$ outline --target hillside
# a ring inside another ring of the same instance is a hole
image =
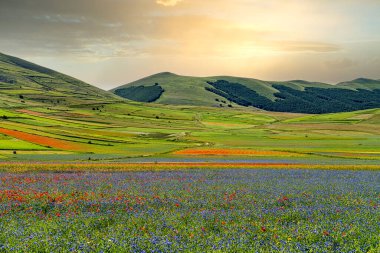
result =
[[[140,80],[118,87],[111,91],[116,94],[129,99],[142,102],[151,102],[163,104],[215,106],[218,107],[251,106],[270,111],[305,113],[311,113],[316,114],[351,111],[368,109],[380,107],[380,81],[362,78],[347,82],[340,83],[336,85],[299,80],[295,80],[284,82],[264,81],[255,79],[224,76],[206,77],[195,77],[181,76],[166,72],[144,78]],[[152,87],[160,87],[159,93],[153,91]],[[139,89],[139,97],[134,96],[136,89]],[[142,100],[138,97],[148,98],[148,100]]]
[[[182,105],[195,105],[212,106],[216,104],[214,99],[222,97],[205,92],[204,88],[208,86],[206,82],[210,79],[204,78],[181,76],[168,72],[165,72],[150,76],[123,86],[113,89],[112,92],[116,93],[125,91],[125,93],[130,93],[130,96],[123,96],[134,100],[133,94],[130,89],[134,86],[139,86],[150,87],[155,85],[157,82],[164,91],[162,95],[156,100],[154,102],[163,104]]]
[[[268,105],[275,103],[279,96],[278,91],[310,93],[309,89],[327,89],[332,85],[299,81],[294,81],[279,83],[250,79],[229,77],[197,78],[179,76],[169,73],[162,73],[137,82],[128,89],[126,94],[131,98],[144,101],[145,103],[128,101],[73,78],[25,61],[1,54],[0,69],[0,162],[19,161],[93,161],[112,162],[135,161],[176,161],[185,159],[193,161],[238,160],[293,162],[306,162],[313,161],[335,163],[357,163],[376,164],[379,160],[380,136],[379,124],[380,109],[373,109],[342,113],[315,115],[263,111],[244,106],[246,102],[253,103],[263,101]],[[350,84],[339,84],[339,92],[356,92],[353,85],[360,85],[362,91],[375,95],[376,81],[360,80]]]
[[[242,107],[232,109],[205,107],[163,105],[159,104],[145,104],[129,102],[113,103],[105,102],[93,104],[85,104],[67,107],[63,106],[54,106],[47,109],[45,104],[31,107],[27,105],[0,109],[0,162],[15,161],[89,161],[108,162],[143,161],[200,161],[229,160],[293,162],[344,163],[375,164],[380,161],[380,130],[378,126],[380,121],[380,109],[375,109],[345,113],[314,115],[256,111]]]
[[[121,99],[109,92],[107,92],[71,77],[18,58],[0,53],[0,99],[1,97],[0,107],[20,106],[22,104],[33,106],[43,103],[49,105],[70,105],[96,102],[115,101],[120,101]]]
[[[369,90],[380,89],[380,80],[375,80],[364,78],[359,78],[351,81],[345,82],[344,82],[337,84],[337,86],[352,89],[364,89]]]

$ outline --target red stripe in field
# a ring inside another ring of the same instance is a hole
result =
[[[27,133],[10,129],[0,128],[0,133],[17,138],[18,139],[44,146],[49,146],[53,148],[61,149],[66,150],[72,150],[77,151],[82,150],[81,146],[77,144],[66,141],[56,139],[48,137]]]
[[[246,149],[184,149],[186,150],[182,150],[174,152],[174,154],[181,155],[248,155],[267,156],[284,155],[288,155],[291,153],[279,151],[254,150]]]
[[[21,109],[16,111],[19,112],[35,116],[44,116],[44,114],[39,112],[32,111],[25,109]]]

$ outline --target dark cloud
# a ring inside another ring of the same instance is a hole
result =
[[[314,79],[319,76],[321,80],[345,80],[347,74],[372,77],[378,74],[380,49],[378,28],[380,24],[379,8],[380,0],[338,0],[334,1],[320,0],[311,1],[295,0],[284,1],[272,0],[182,0],[42,0],[0,0],[0,51],[33,60],[90,82],[101,83],[115,83],[122,79],[126,82],[156,71],[175,71],[185,74],[226,74],[248,76],[266,79],[291,79],[306,78]],[[84,66],[88,62],[100,73],[106,69],[103,76],[94,76],[94,71]],[[199,61],[208,66],[200,67]],[[127,67],[128,71],[119,70]],[[370,45],[365,41],[373,41]],[[118,72],[113,72],[117,66]]]
[[[142,37],[142,32],[139,28],[144,27],[140,24],[146,22],[146,18],[143,13],[144,6],[151,5],[150,1],[142,1],[136,4],[136,1],[130,1],[110,0],[106,1],[100,0],[40,0],[34,1],[22,0],[2,0],[0,3],[0,25],[1,37],[0,44],[3,48],[12,46],[16,49],[27,50],[43,53],[51,53],[55,50],[58,53],[96,53],[91,49],[100,46],[105,52],[108,47],[111,55],[115,54],[110,51],[119,51],[118,47],[124,48],[133,44]],[[129,51],[133,51],[132,47]]]

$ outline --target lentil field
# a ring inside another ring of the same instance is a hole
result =
[[[380,252],[380,175],[378,170],[329,170],[285,169],[215,169],[199,168],[188,170],[97,172],[74,171],[60,172],[0,172],[0,252]]]

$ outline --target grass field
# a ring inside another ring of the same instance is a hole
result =
[[[194,107],[151,105],[136,103],[99,103],[93,104],[76,105],[71,107],[59,106],[50,107],[38,106],[21,106],[14,108],[0,108],[0,147],[3,161],[41,160],[41,151],[62,151],[42,154],[47,160],[66,161],[120,161],[125,162],[131,159],[141,158],[152,159],[174,159],[186,157],[190,159],[222,159],[233,156],[233,159],[285,159],[298,160],[304,162],[308,160],[324,160],[350,162],[357,164],[377,163],[380,159],[380,129],[378,123],[379,109],[374,109],[354,112],[323,115],[310,115],[261,112],[241,108],[225,109],[205,107]]]

